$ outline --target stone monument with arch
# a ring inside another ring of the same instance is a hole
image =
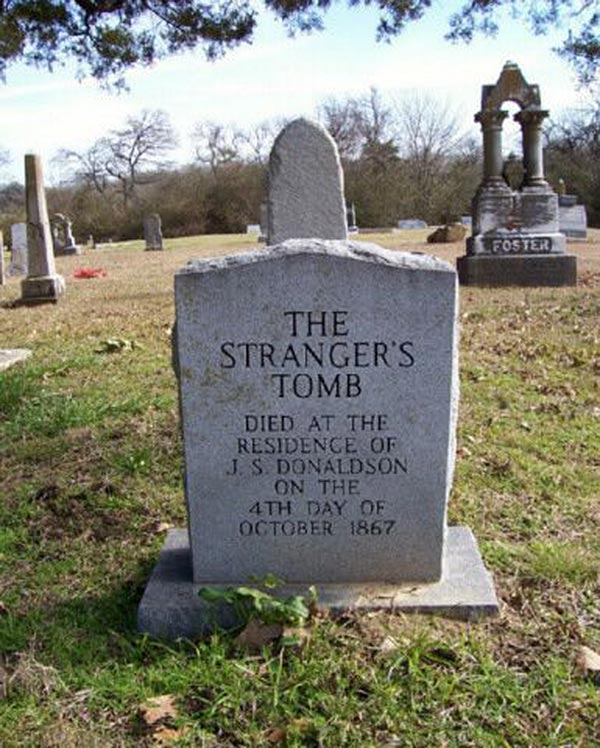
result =
[[[559,230],[559,213],[558,196],[544,177],[542,125],[549,112],[542,109],[539,86],[527,83],[517,64],[507,61],[496,84],[482,86],[481,111],[475,115],[475,121],[480,123],[483,137],[483,177],[472,203],[473,227],[472,235],[467,241],[467,255],[458,258],[457,264],[460,282],[466,285],[509,286],[551,286],[574,285],[576,281],[576,257],[566,254],[566,238]],[[507,100],[515,103],[521,108],[514,118],[521,128],[523,178],[520,185],[508,184],[502,150],[502,127],[509,113],[501,108]]]

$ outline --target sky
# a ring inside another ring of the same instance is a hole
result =
[[[92,79],[77,81],[72,68],[59,68],[52,73],[19,65],[8,70],[6,84],[0,84],[0,146],[10,151],[11,163],[0,171],[0,182],[23,179],[23,154],[41,153],[48,185],[59,182],[64,173],[51,159],[61,147],[82,152],[110,129],[121,126],[127,116],[138,114],[143,109],[165,109],[181,141],[173,156],[180,164],[193,161],[192,130],[195,124],[206,120],[248,128],[265,120],[314,115],[319,103],[329,97],[340,98],[365,94],[374,85],[385,97],[400,101],[402,97],[420,91],[454,110],[464,131],[477,137],[479,130],[472,117],[479,108],[481,85],[495,83],[506,60],[517,62],[528,82],[540,84],[543,105],[554,115],[585,102],[587,92],[578,90],[573,72],[551,49],[562,38],[558,32],[549,37],[535,37],[512,18],[505,21],[497,38],[478,37],[470,44],[452,44],[443,39],[450,13],[459,2],[444,2],[431,9],[422,20],[410,23],[392,43],[376,43],[377,9],[336,6],[325,16],[325,31],[290,38],[277,20],[264,13],[252,45],[242,45],[215,62],[208,62],[200,50],[166,59],[149,68],[133,70],[127,74],[128,93],[107,93]]]

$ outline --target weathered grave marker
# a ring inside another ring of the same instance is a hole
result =
[[[144,226],[145,248],[146,251],[154,251],[163,250],[163,238],[161,226],[161,219],[159,213],[153,213],[145,216],[144,219]]]
[[[65,291],[64,277],[56,274],[51,233],[44,187],[41,157],[28,153],[25,157],[25,175],[27,226],[28,264],[28,274],[21,284],[22,293],[21,302],[27,304],[35,304],[49,302],[56,302]]]
[[[577,195],[571,194],[567,194],[565,181],[560,178],[559,183],[558,204],[559,202],[559,230],[567,237],[572,238],[585,239],[587,236],[587,215],[585,205],[578,203]]]
[[[351,204],[346,204],[346,209],[347,223],[348,233],[356,234],[359,230],[356,224],[356,213],[354,203],[349,203]]]
[[[16,223],[11,225],[11,258],[8,270],[8,275],[27,275],[27,227],[26,223]]]
[[[72,221],[62,213],[58,213],[53,216],[51,224],[54,250],[55,256],[68,256],[81,254],[81,249],[76,245],[72,230]]]
[[[267,216],[268,224],[268,245],[274,245],[293,238],[347,239],[347,233],[345,201],[343,194],[343,174],[336,144],[328,132],[318,123],[301,118],[287,125],[279,134],[270,153],[268,174],[269,184]]]
[[[262,242],[266,242],[268,233],[268,207],[266,202],[262,202],[260,206],[260,212],[259,210],[260,220],[260,234],[258,240]]]
[[[316,583],[322,602],[336,608],[355,606],[435,610],[471,618],[497,610],[493,589],[468,528],[446,528],[446,505],[453,474],[458,387],[456,314],[457,302],[456,274],[448,264],[434,258],[384,250],[374,245],[345,241],[292,240],[273,248],[220,259],[192,261],[175,276],[177,329],[175,354],[178,366],[183,427],[189,531],[173,531],[139,609],[139,628],[161,636],[194,635],[209,621],[193,591],[204,584],[246,584],[253,578],[275,573],[293,587]],[[408,594],[402,585],[418,586]]]

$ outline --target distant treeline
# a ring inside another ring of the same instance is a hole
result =
[[[175,168],[167,158],[178,141],[165,112],[144,111],[97,141],[86,152],[62,151],[52,161],[68,175],[60,186],[47,189],[49,214],[62,213],[72,218],[75,237],[82,243],[91,233],[97,241],[141,238],[144,214],[159,212],[165,237],[213,233],[237,233],[245,231],[247,224],[259,223],[260,205],[266,195],[266,168],[271,144],[285,122],[267,123],[245,131],[210,122],[200,123],[193,130],[194,155],[190,165]],[[355,205],[357,224],[362,228],[395,226],[400,219],[419,218],[433,225],[453,220],[470,212],[470,203],[481,177],[481,140],[474,124],[467,136],[460,131],[455,113],[430,98],[413,95],[399,102],[385,99],[374,89],[362,97],[325,100],[316,115],[336,140],[344,168],[346,201]],[[600,225],[600,107],[572,113],[546,127],[545,167],[548,180],[556,186],[562,176],[568,188],[587,206],[590,225]],[[7,241],[11,224],[25,219],[23,186],[13,182],[0,188],[0,225]]]

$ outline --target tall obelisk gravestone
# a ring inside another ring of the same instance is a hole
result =
[[[471,619],[498,611],[495,594],[469,528],[446,526],[446,507],[453,475],[458,394],[457,279],[453,267],[436,258],[393,251],[345,239],[346,218],[335,144],[322,129],[302,120],[290,124],[276,141],[270,163],[269,236],[286,240],[262,250],[221,258],[190,261],[175,277],[177,331],[174,351],[178,372],[185,461],[185,484],[189,529],[171,531],[138,610],[138,628],[159,637],[193,636],[221,619],[194,594],[201,585],[245,585],[270,573],[286,581],[282,595],[316,584],[321,603],[337,610],[378,608],[439,612]],[[307,233],[311,225],[330,239],[289,236]],[[311,214],[304,212],[302,194],[310,206]],[[286,178],[285,164],[291,167],[293,178]],[[304,173],[303,160],[312,167]]]
[[[36,304],[50,302],[56,302],[65,291],[64,278],[56,273],[51,232],[44,188],[41,159],[38,155],[29,154],[25,155],[25,176],[26,200],[28,256],[28,274],[21,284],[22,291],[21,304]]]

